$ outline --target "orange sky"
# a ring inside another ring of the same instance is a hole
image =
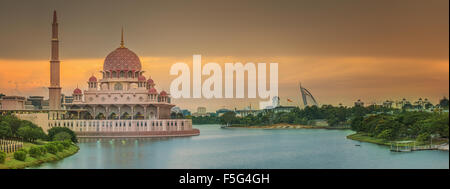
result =
[[[202,65],[208,62],[224,63],[247,62],[279,62],[279,94],[282,99],[282,104],[289,105],[297,105],[299,97],[298,90],[298,82],[301,81],[303,85],[309,89],[321,104],[334,104],[343,103],[350,106],[354,100],[361,99],[367,103],[374,102],[380,103],[387,99],[396,100],[404,97],[414,100],[420,97],[428,98],[435,103],[443,96],[448,96],[449,74],[449,60],[384,58],[356,57],[332,57],[328,58],[314,57],[212,57],[202,56]],[[48,96],[47,88],[49,80],[49,62],[45,60],[36,61],[26,60],[10,60],[0,59],[0,63],[3,67],[0,72],[0,92],[10,95],[39,95]],[[99,72],[103,65],[103,59],[71,59],[62,61],[61,68],[63,93],[70,95],[77,85],[82,89],[86,89],[87,79],[93,74],[99,78],[101,77]],[[169,76],[169,70],[171,65],[177,62],[184,62],[192,66],[192,57],[179,58],[175,57],[141,57],[143,69],[147,78],[151,76],[155,81],[159,90],[169,90],[170,82],[177,76]],[[184,108],[194,109],[198,106],[205,106],[212,111],[218,108],[241,108],[250,104],[257,108],[258,99],[227,100],[223,99],[201,100],[194,100],[178,99],[174,101]],[[287,103],[286,98],[293,99],[294,103]]]

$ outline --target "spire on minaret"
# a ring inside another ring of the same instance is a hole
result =
[[[120,48],[126,48],[124,46],[123,33],[123,27],[122,25],[121,34],[121,41]]]
[[[53,15],[53,23],[57,23],[57,17],[56,10],[54,10]]]

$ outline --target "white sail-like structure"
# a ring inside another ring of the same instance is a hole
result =
[[[302,96],[302,99],[304,107],[311,106],[315,105],[318,106],[318,104],[314,97],[311,93],[310,91],[309,91],[305,88],[300,85],[302,84],[299,84],[299,88]]]

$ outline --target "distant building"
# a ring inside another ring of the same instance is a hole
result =
[[[207,112],[206,115],[208,117],[214,117],[218,115],[214,112]]]
[[[3,100],[0,100],[3,105],[0,109],[3,110],[43,110],[42,106],[44,101],[44,97],[40,96],[31,96],[27,98],[19,96],[3,96],[5,97],[1,99]]]
[[[189,110],[185,109],[184,109],[182,111],[181,109],[181,113],[184,115],[182,116],[191,116],[191,112]]]
[[[178,107],[173,107],[171,110],[172,113],[182,114],[184,116],[190,116],[191,114],[191,112],[190,111],[186,109],[182,109]]]
[[[236,116],[239,117],[245,117],[249,115],[257,116],[256,115],[263,112],[262,110],[257,110],[245,109],[243,110],[235,110]]]
[[[390,100],[385,100],[387,101],[383,102],[383,107],[388,108],[393,108],[393,106],[394,102]]]
[[[179,107],[175,106],[176,107],[171,108],[171,112],[179,114],[177,113],[181,113],[181,109]]]
[[[202,116],[207,116],[206,112],[206,108],[204,107],[198,107],[197,110],[197,112],[192,115],[197,117],[200,116],[204,117]]]
[[[412,108],[412,107],[411,103],[404,98],[400,101],[396,101],[395,104],[395,108],[401,109],[405,109]]]
[[[2,110],[25,110],[25,105],[26,99],[25,97],[17,96],[4,96],[0,99],[0,103],[2,104]]]
[[[223,114],[227,112],[231,112],[233,110],[230,110],[222,108],[222,109],[217,110],[216,113],[218,117],[219,115],[219,117],[223,115]]]
[[[364,102],[362,102],[359,98],[354,104],[355,107],[364,107]]]
[[[33,109],[38,110],[42,109],[42,105],[44,100],[44,97],[42,96],[29,96],[27,99],[27,101],[31,102],[32,106],[33,104]]]
[[[74,99],[74,97],[72,96],[64,96],[64,102],[62,103],[73,103]]]
[[[25,109],[28,110],[35,110],[35,108],[32,103],[31,101],[25,101]]]
[[[272,109],[274,113],[286,112],[290,112],[298,107],[294,106],[279,106],[277,107]]]
[[[206,108],[204,107],[198,107],[197,110],[198,113],[202,114],[206,113]]]
[[[303,85],[299,84],[299,87],[302,98],[303,103],[304,107],[311,106],[319,106],[317,102],[314,97],[309,90],[301,86]]]
[[[276,96],[272,98],[272,104],[273,105],[264,107],[264,109],[270,109],[280,106],[280,98],[277,96]]]
[[[42,109],[45,110],[49,110],[49,100],[47,99],[48,100],[44,100],[42,103]]]

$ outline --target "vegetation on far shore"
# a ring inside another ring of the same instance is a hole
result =
[[[363,133],[359,132],[360,133],[355,133],[347,136],[346,138],[353,140],[364,142],[367,142],[382,145],[390,146],[393,141],[387,141],[387,140],[374,137],[370,137],[367,133]],[[437,145],[447,143],[448,141],[448,139],[442,138],[438,138],[428,141],[415,141],[417,146],[424,145],[428,145],[432,143],[433,145]],[[404,140],[411,140],[406,138],[405,138]],[[403,144],[396,144],[400,146]],[[397,140],[400,141],[402,140]]]
[[[193,124],[219,124],[237,127],[262,128],[325,128],[322,126],[314,126],[316,120],[325,120],[328,124],[327,128],[350,128],[358,133],[347,137],[352,139],[380,144],[390,144],[390,141],[411,140],[417,141],[417,144],[429,144],[432,140],[441,143],[448,142],[449,132],[449,113],[438,111],[434,112],[420,111],[408,111],[405,109],[395,109],[386,107],[379,105],[372,105],[365,107],[360,106],[350,107],[324,105],[320,107],[314,106],[309,106],[303,109],[297,108],[289,112],[282,112],[274,113],[269,111],[255,115],[248,115],[244,117],[237,117],[234,111],[227,112],[220,116],[198,117],[192,117]],[[446,97],[440,101],[439,106],[448,111],[449,102]],[[300,125],[304,127],[296,127]]]
[[[277,124],[261,126],[256,126],[240,125],[234,124],[229,126],[228,128],[253,128],[258,129],[256,128],[271,129],[350,129],[350,126],[317,126],[307,125],[291,124],[279,123]]]
[[[360,139],[366,139],[375,143],[386,143],[390,141],[409,140],[414,140],[423,143],[430,143],[433,139],[436,140],[446,139],[448,142],[449,132],[449,113],[412,112],[403,112],[396,114],[382,114],[356,117],[351,120],[351,129],[360,134]],[[372,139],[368,139],[367,137],[374,138],[382,142],[377,142]]]

